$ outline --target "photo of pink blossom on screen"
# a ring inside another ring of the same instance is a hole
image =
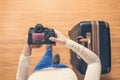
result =
[[[33,43],[35,43],[44,42],[44,38],[45,34],[43,33],[33,33],[32,36]]]

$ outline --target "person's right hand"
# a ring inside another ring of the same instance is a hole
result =
[[[54,42],[57,42],[63,44],[65,44],[67,39],[60,31],[54,30],[57,37],[51,37],[48,39]]]
[[[35,48],[39,48],[43,45],[29,45],[28,42],[28,36],[26,36],[25,43],[22,53],[26,56],[30,56],[32,52],[32,49]]]

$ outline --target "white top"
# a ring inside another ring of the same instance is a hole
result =
[[[72,69],[68,68],[48,68],[40,70],[33,72],[29,77],[29,71],[30,61],[30,57],[31,56],[27,57],[22,54],[20,58],[18,69],[17,73],[16,80],[78,80],[76,75],[75,74]],[[85,61],[88,65],[84,80],[100,80],[101,70],[101,63],[99,58],[95,53],[81,45],[69,39],[68,39],[66,43],[66,47],[70,48],[71,49]]]

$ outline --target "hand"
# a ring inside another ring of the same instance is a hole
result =
[[[67,39],[60,31],[54,30],[57,37],[58,38],[52,37],[51,37],[48,39],[54,42],[57,42],[62,44],[66,44],[66,41]]]
[[[24,47],[22,53],[26,56],[30,56],[32,52],[32,48],[39,48],[43,45],[29,45],[28,42],[28,35],[26,38]]]

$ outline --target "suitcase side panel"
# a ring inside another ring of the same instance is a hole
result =
[[[101,56],[100,57],[102,65],[102,74],[109,73],[111,69],[111,53],[110,46],[111,48],[110,43],[110,32],[109,25],[105,22],[101,22],[103,21],[99,22],[99,27],[100,25],[99,29],[100,27],[99,31],[100,29],[99,33],[100,32],[99,38],[100,36],[100,54]]]

